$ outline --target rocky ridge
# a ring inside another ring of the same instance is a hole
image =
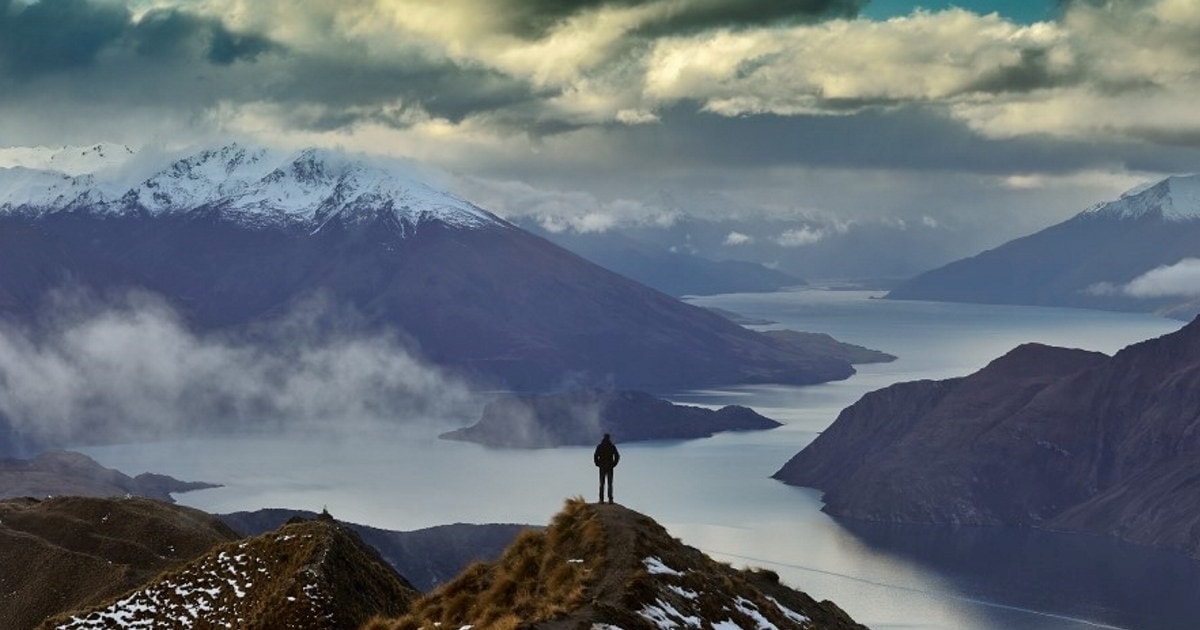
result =
[[[376,614],[397,614],[407,609],[418,592],[387,565],[351,531],[328,518],[288,524],[271,533],[244,540],[222,544],[181,567],[171,569],[145,585],[95,607],[54,617],[41,625],[42,630],[221,627],[246,629],[303,628],[354,628]]]

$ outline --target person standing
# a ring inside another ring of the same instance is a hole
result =
[[[613,472],[620,459],[619,451],[613,443],[609,434],[605,433],[601,441],[597,446],[594,452],[594,464],[599,468],[599,502],[604,503],[605,489],[607,482],[607,494],[609,504],[613,503]]]

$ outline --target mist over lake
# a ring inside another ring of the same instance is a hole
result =
[[[971,373],[1021,343],[1038,342],[1112,353],[1131,343],[1177,330],[1183,322],[1146,315],[1063,309],[880,300],[878,292],[807,290],[775,293],[723,295],[692,299],[697,303],[779,323],[766,326],[818,332],[899,356],[893,363],[865,365],[849,380],[808,387],[757,386],[659,393],[675,402],[711,406],[743,404],[785,424],[773,431],[721,435],[705,440],[664,443],[619,443],[623,457],[615,475],[616,501],[654,517],[685,542],[733,564],[763,566],[777,571],[786,582],[821,599],[830,599],[870,628],[972,629],[1045,628],[1190,628],[1200,616],[1200,565],[1170,554],[1087,537],[1025,531],[886,526],[839,522],[822,513],[819,491],[788,487],[768,477],[833,421],[838,412],[865,393],[899,381],[947,378]],[[543,525],[571,495],[595,499],[596,475],[588,448],[501,450],[435,438],[440,431],[476,422],[477,415],[448,421],[409,417],[397,409],[397,425],[338,432],[339,418],[329,418],[329,432],[187,439],[78,449],[131,475],[146,471],[223,484],[222,488],[178,495],[179,502],[215,513],[270,507],[328,510],[339,519],[399,530],[456,522],[520,522]]]

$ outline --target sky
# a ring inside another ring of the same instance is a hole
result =
[[[771,225],[780,247],[802,248],[857,229],[934,230],[921,241],[959,253],[989,246],[1057,222],[1147,180],[1200,170],[1200,3],[1193,0],[1057,0],[926,2],[889,0],[0,0],[0,167],[23,148],[122,143],[146,153],[169,152],[236,139],[286,147],[319,145],[411,159],[442,175],[447,186],[505,217],[529,217],[550,229],[589,232],[677,225],[683,217],[730,218],[751,222],[724,240],[724,257],[767,236],[753,227]],[[779,221],[790,222],[786,239],[778,236]]]

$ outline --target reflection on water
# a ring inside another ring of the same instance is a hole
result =
[[[652,516],[685,542],[736,565],[757,565],[775,569],[786,582],[822,599],[830,599],[875,630],[893,628],[964,630],[1038,630],[1110,627],[1172,630],[1199,616],[1187,593],[1200,593],[1195,563],[1102,540],[1028,532],[877,527],[836,521],[822,512],[819,491],[784,486],[768,477],[833,421],[839,411],[867,392],[901,380],[958,376],[975,370],[1022,342],[1035,341],[1110,352],[1134,342],[1178,329],[1183,323],[1148,316],[1072,310],[882,301],[860,292],[799,291],[790,293],[718,296],[694,300],[801,330],[820,331],[901,357],[893,363],[862,366],[850,380],[809,387],[751,386],[670,393],[676,402],[714,406],[743,403],[786,424],[772,431],[729,434],[688,442],[624,444],[615,482],[617,501]],[[546,522],[569,496],[594,497],[597,480],[588,449],[500,450],[435,439],[440,429],[387,429],[368,435],[217,438],[83,449],[103,463],[132,474],[149,471],[226,484],[223,488],[179,495],[180,502],[214,512],[277,507],[328,509],[339,518],[392,529],[411,529],[450,522]]]
[[[1119,627],[1194,630],[1200,623],[1200,564],[1170,552],[1147,549],[1096,537],[1021,529],[956,527],[866,523],[842,519],[837,522],[868,547],[937,572],[965,596],[997,604],[980,610],[1000,622],[1013,615],[1005,606],[1103,622]]]

